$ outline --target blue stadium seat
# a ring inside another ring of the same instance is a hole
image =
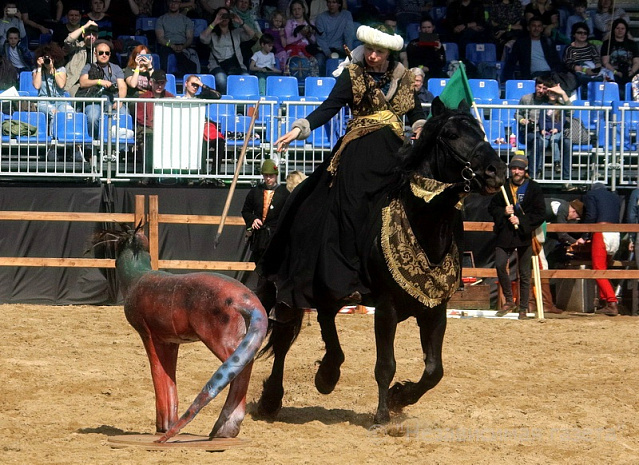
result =
[[[505,155],[512,149],[507,138],[503,121],[497,120],[484,120],[483,124],[487,139],[493,149],[497,151],[500,156]]]
[[[279,100],[277,97],[269,96],[260,97],[260,106],[258,110],[258,116],[255,121],[256,126],[260,126],[264,127],[264,142],[274,142],[277,138],[277,134],[275,130],[277,126],[277,120],[275,120],[279,113]],[[252,104],[249,108],[253,108]]]
[[[32,75],[32,71],[23,71],[20,73],[19,86],[19,90],[28,92],[30,96],[38,96],[38,90],[33,86]]]
[[[173,94],[173,95],[177,95],[177,87],[175,75],[174,75],[170,73],[166,73],[166,75],[167,81],[165,86],[165,90]]]
[[[521,80],[514,79],[506,81],[505,86],[505,98],[510,100],[511,99],[517,99],[518,102],[523,95],[531,94],[535,92],[535,80]]]
[[[154,31],[157,20],[157,18],[151,17],[138,17],[136,21],[136,31]]]
[[[159,54],[155,53],[152,53],[152,62],[154,70],[157,69],[161,69],[161,64]]]
[[[257,76],[249,75],[229,75],[227,79],[227,94],[236,99],[255,100],[259,99],[259,85]]]
[[[632,90],[632,84],[631,82],[627,82],[625,86],[625,101],[633,101]]]
[[[194,27],[193,34],[194,38],[198,40],[199,40],[199,35],[208,27],[208,23],[205,19],[201,19],[197,18],[199,19],[192,19]]]
[[[112,144],[128,145],[130,146],[135,144],[135,135],[130,131],[134,131],[134,126],[132,116],[128,114],[120,114],[114,115],[110,127],[113,128],[117,128],[115,131],[111,128],[111,140]],[[108,118],[104,118],[101,130],[101,137],[104,143],[108,143],[109,133],[109,123]]]
[[[493,100],[500,100],[500,90],[498,81],[491,79],[469,79],[469,85],[476,103],[492,103]]]
[[[44,144],[51,142],[51,138],[48,134],[48,130],[47,115],[42,112],[13,112],[12,119],[27,123],[37,128],[37,133],[33,136],[17,136],[16,138],[19,143]]]
[[[292,76],[268,76],[266,79],[266,93],[265,95],[277,97],[281,99],[285,98],[298,97],[299,95],[298,79]]]
[[[206,112],[206,118],[214,122],[219,122],[226,118],[230,117],[234,117],[237,113],[237,109],[235,103],[216,103],[218,102],[207,105]],[[223,96],[221,100],[232,100],[232,97],[228,96]]]
[[[580,119],[584,124],[587,129],[591,130],[595,130],[598,126],[602,115],[600,111],[595,111],[586,107],[584,110],[575,110],[573,113],[573,117]],[[588,101],[578,99],[571,102],[571,105],[576,106],[590,107],[591,103]]]
[[[450,78],[428,78],[427,88],[435,97],[439,96],[444,88],[447,84]]]
[[[204,85],[212,89],[216,89],[216,84],[215,77],[210,74],[196,74],[200,79]],[[184,83],[192,74],[185,74],[183,80]],[[202,91],[199,88],[195,95],[199,95]],[[186,90],[187,89],[183,88],[183,94],[186,94]]]
[[[303,148],[306,144],[310,144],[315,148],[330,149],[338,139],[331,133],[330,122],[314,130],[306,140],[299,140],[293,141],[290,145],[291,148]],[[286,131],[290,130],[294,121],[301,118],[304,118],[317,108],[317,105],[289,105],[287,108],[287,126]],[[299,101],[305,102],[319,101],[312,97],[300,97]]]
[[[470,43],[466,45],[466,59],[473,63],[473,64],[478,65],[481,63],[493,62],[497,62],[496,52],[496,48],[495,44],[491,43]]]
[[[60,143],[65,144],[92,144],[92,139],[87,130],[87,119],[85,113],[65,113],[59,112],[54,115],[54,123],[52,136]]]
[[[142,35],[120,35],[116,38],[124,43],[124,42],[128,41],[135,41],[147,47],[149,45],[147,36]]]
[[[614,101],[620,100],[618,83],[614,82],[588,82],[588,100],[594,105],[609,105]]]
[[[330,93],[336,82],[336,79],[331,77],[307,77],[305,80],[305,96],[314,96],[323,99],[327,98]]]
[[[406,39],[407,41],[411,41],[416,39],[419,37],[420,27],[420,23],[418,22],[413,22],[406,25]]]
[[[613,109],[613,116],[620,124],[617,129],[617,141],[624,140],[624,150],[636,150],[637,144],[632,144],[632,133],[636,134],[639,127],[639,102],[617,101],[612,103]],[[622,135],[622,127],[623,129],[623,138]]]
[[[444,46],[446,62],[448,63],[459,60],[459,49],[457,43],[451,42],[442,43],[443,48]]]
[[[332,77],[332,73],[337,69],[339,64],[345,60],[342,58],[330,58],[326,60],[326,76],[328,77]]]
[[[52,40],[52,34],[48,33],[44,33],[46,34],[40,34],[39,39],[39,43],[40,45],[44,45],[49,44]]]
[[[511,108],[491,108],[489,114],[490,121],[494,120],[503,122],[505,128],[511,128],[516,122],[514,118],[515,113],[517,109]],[[514,105],[518,104],[519,100],[517,99],[505,99],[503,100],[497,100],[492,102],[493,104],[510,105]]]
[[[227,147],[242,147],[245,141],[245,137],[250,127],[251,117],[247,116],[236,115],[223,118],[220,122],[220,126],[224,134]],[[261,142],[259,138],[253,137],[256,133],[254,129],[251,140],[248,143],[248,147],[259,147]]]

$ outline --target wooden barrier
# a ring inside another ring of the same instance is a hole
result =
[[[251,262],[210,261],[194,260],[159,260],[159,227],[160,223],[171,224],[190,224],[215,225],[220,223],[222,216],[204,215],[159,214],[158,195],[149,195],[148,213],[145,212],[146,197],[138,194],[135,198],[135,213],[84,213],[17,211],[0,211],[0,220],[23,221],[109,222],[130,223],[136,225],[141,221],[145,220],[147,224],[152,265],[154,269],[182,269],[232,271],[253,271],[256,266]],[[111,259],[14,257],[0,257],[0,266],[39,267],[64,267],[115,268],[115,261]],[[606,270],[564,269],[562,270],[541,270],[541,278],[594,279],[598,278],[619,279],[639,279],[639,270],[610,269]],[[548,224],[547,232],[639,232],[639,224]],[[492,268],[463,268],[463,275],[468,277],[489,278],[496,278],[496,270]],[[464,222],[465,232],[492,232],[493,222]],[[226,225],[245,226],[242,217],[227,217]]]

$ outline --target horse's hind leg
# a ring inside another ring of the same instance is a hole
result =
[[[446,304],[442,304],[434,308],[426,308],[417,318],[417,322],[420,328],[420,337],[424,356],[425,368],[421,378],[417,383],[410,382],[402,383],[396,383],[389,392],[389,409],[394,410],[400,410],[405,406],[416,403],[426,392],[436,386],[443,377],[442,348],[446,325]]]
[[[258,403],[258,414],[263,416],[270,417],[275,417],[281,408],[284,393],[283,384],[284,368],[286,356],[299,331],[304,311],[303,309],[290,309],[290,320],[285,322],[275,321],[271,321],[272,327],[269,341],[272,343],[273,363],[271,374],[264,383],[262,393]]]
[[[344,354],[341,348],[335,322],[335,318],[339,308],[318,308],[318,320],[320,324],[322,338],[325,343],[326,348],[326,352],[319,366],[315,379],[315,384],[318,391],[323,394],[328,394],[333,391],[341,375],[340,367],[344,360]]]
[[[239,433],[241,424],[244,418],[246,409],[246,397],[253,364],[251,361],[244,369],[230,384],[228,395],[224,405],[216,422],[209,435],[212,438],[235,438]]]
[[[389,388],[396,371],[396,363],[394,355],[394,345],[397,323],[397,317],[395,311],[389,308],[387,304],[381,303],[376,306],[375,317],[375,333],[376,349],[377,355],[375,369],[375,377],[378,387],[378,406],[374,421],[378,424],[387,424],[390,420],[388,401]]]
[[[162,342],[153,338],[153,336],[141,335],[149,360],[155,393],[156,407],[156,431],[161,433],[168,431],[169,427],[178,419],[178,403],[176,383],[176,368],[179,346],[178,344]]]

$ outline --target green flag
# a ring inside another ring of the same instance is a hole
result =
[[[459,104],[462,100],[466,100],[467,106],[471,106],[473,102],[473,96],[466,73],[464,64],[460,62],[458,67],[441,93],[439,97],[446,107],[450,109],[457,109]]]

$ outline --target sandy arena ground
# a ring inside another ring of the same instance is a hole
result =
[[[637,318],[596,316],[555,319],[540,322],[473,318],[450,319],[444,349],[445,375],[442,383],[395,419],[396,426],[375,430],[372,419],[378,395],[374,377],[373,317],[369,315],[340,315],[338,324],[347,359],[336,391],[327,397],[317,393],[313,386],[314,362],[323,355],[318,323],[310,317],[288,359],[284,406],[277,421],[268,422],[247,414],[239,437],[251,440],[249,447],[219,452],[173,450],[148,452],[139,448],[112,449],[107,442],[112,435],[154,432],[154,397],[146,355],[138,337],[126,321],[121,307],[3,305],[0,344],[0,461],[4,464],[225,464],[254,463],[283,464],[576,464],[639,464],[639,358]],[[219,364],[201,343],[183,346],[178,365],[178,385],[182,412]],[[423,371],[416,323],[411,321],[400,324],[397,340],[398,379],[417,379]],[[224,399],[216,399],[182,432],[208,435]],[[270,361],[257,361],[249,392],[251,413],[270,366]]]

